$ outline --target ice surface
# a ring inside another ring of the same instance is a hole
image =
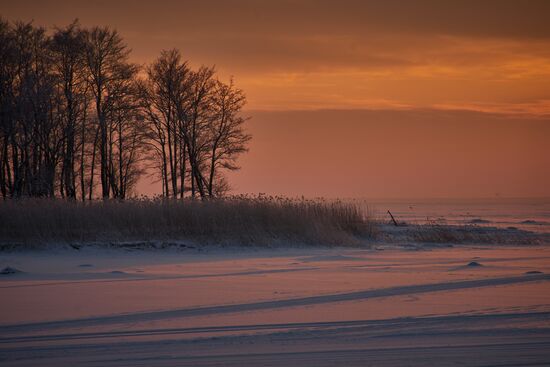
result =
[[[209,365],[254,366],[258,365],[283,366],[363,365],[367,360],[377,365],[451,365],[455,363],[477,365],[545,363],[550,357],[550,247],[463,247],[414,251],[390,248],[384,250],[335,248],[329,249],[298,248],[272,249],[219,248],[208,251],[126,251],[87,249],[76,251],[0,253],[0,267],[11,265],[27,271],[14,277],[0,277],[0,292],[3,301],[0,316],[0,359],[2,366],[118,365],[204,366]],[[466,266],[473,261],[484,265],[480,267]],[[83,263],[94,267],[79,267]]]

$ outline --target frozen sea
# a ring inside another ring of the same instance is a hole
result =
[[[0,366],[389,366],[526,366],[550,366],[550,247],[546,245],[485,245],[476,243],[449,247],[399,247],[376,244],[368,246],[350,247],[283,246],[274,248],[235,247],[207,247],[190,249],[138,250],[85,247],[78,250],[63,248],[44,250],[0,252],[0,269],[13,268],[21,272],[0,275]],[[388,209],[400,221],[416,224],[435,223],[518,228],[549,233],[550,200],[491,199],[487,200],[389,200],[367,201],[372,214],[385,221],[389,220]]]
[[[362,199],[357,201],[368,208],[372,215],[384,221],[390,221],[388,210],[392,213],[397,220],[413,224],[439,224],[491,226],[501,228],[513,227],[534,232],[550,233],[550,198],[496,198],[486,199]]]

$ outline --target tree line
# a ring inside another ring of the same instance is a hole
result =
[[[223,195],[229,188],[223,171],[239,169],[236,163],[238,156],[247,151],[247,144],[252,137],[245,132],[242,110],[246,102],[245,94],[233,84],[233,79],[226,83],[219,80],[213,67],[202,66],[194,70],[181,56],[178,50],[163,51],[155,61],[143,67],[129,61],[130,50],[116,30],[105,27],[84,28],[76,21],[66,27],[49,30],[29,23],[11,23],[0,19],[0,191],[3,198],[34,197],[60,197],[90,201],[96,197],[124,199],[132,194],[140,177],[153,171],[162,184],[162,194],[166,197],[214,197]]]

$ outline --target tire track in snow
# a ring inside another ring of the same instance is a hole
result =
[[[511,277],[491,278],[427,284],[402,286],[314,296],[248,303],[187,308],[113,315],[74,319],[7,325],[0,325],[0,333],[14,333],[38,330],[66,328],[141,322],[169,319],[255,311],[269,310],[292,307],[309,306],[329,303],[364,300],[376,298],[436,292],[504,285],[550,280],[550,274],[536,274]]]
[[[300,268],[281,269],[261,270],[255,270],[236,272],[225,273],[197,274],[170,276],[149,276],[145,277],[140,275],[136,277],[137,273],[124,273],[119,275],[130,276],[133,278],[113,279],[113,273],[92,273],[66,274],[57,275],[62,277],[79,276],[90,276],[89,280],[69,280],[54,282],[10,285],[4,286],[0,286],[0,289],[38,287],[62,285],[86,284],[105,283],[131,282],[140,281],[155,281],[189,279],[210,278],[223,277],[272,274],[283,273],[318,270],[320,268],[314,267],[304,267]],[[21,279],[9,279],[17,281],[32,281],[32,278],[23,278]],[[102,279],[92,278],[95,276],[106,276],[110,278]]]
[[[39,335],[30,335],[0,338],[0,344],[6,345],[30,342],[71,341],[83,339],[91,339],[95,340],[126,337],[143,337],[168,336],[192,334],[227,333],[257,331],[267,331],[272,332],[296,330],[316,330],[358,328],[380,331],[388,327],[393,329],[398,328],[403,335],[404,330],[414,329],[420,327],[437,327],[448,329],[450,325],[458,325],[463,326],[467,323],[473,323],[478,324],[482,322],[487,323],[534,322],[550,321],[550,311],[540,311],[538,312],[522,312],[491,314],[471,314],[436,316],[402,317],[388,319],[372,320],[328,321],[267,324],[233,325],[199,327],[146,329],[122,331],[112,331]]]

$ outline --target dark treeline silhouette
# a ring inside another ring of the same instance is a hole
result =
[[[193,71],[176,50],[164,51],[152,64],[142,68],[128,60],[130,51],[116,30],[101,27],[83,28],[76,21],[64,28],[55,28],[50,32],[31,23],[10,23],[0,19],[0,188],[2,197],[61,197],[91,201],[95,197],[124,199],[132,193],[139,178],[148,172],[155,171],[162,183],[163,197],[213,197],[223,195],[229,188],[222,171],[237,169],[236,159],[245,149],[251,137],[243,129],[244,119],[240,113],[246,101],[243,91],[236,88],[232,80],[227,84],[219,81],[213,68],[203,66]]]

